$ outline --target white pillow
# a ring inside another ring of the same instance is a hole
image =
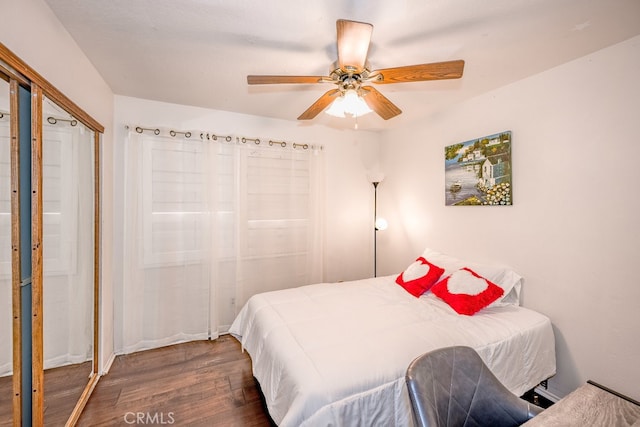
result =
[[[444,269],[445,271],[440,278],[443,279],[460,269],[466,267],[471,269],[501,287],[504,291],[504,296],[491,304],[490,306],[511,305],[520,305],[520,292],[522,284],[522,277],[510,268],[505,266],[467,262],[449,255],[441,253],[427,247],[421,255],[429,262]]]

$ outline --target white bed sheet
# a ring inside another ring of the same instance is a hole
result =
[[[251,357],[254,375],[260,384],[271,416],[279,426],[412,426],[413,422],[404,376],[409,363],[420,354],[439,348],[456,345],[466,345],[474,348],[497,377],[515,394],[520,395],[555,373],[555,353],[554,338],[550,320],[541,314],[519,306],[490,307],[470,317],[456,314],[448,305],[429,293],[417,299],[394,282],[395,275],[350,282],[312,285],[255,295],[244,306],[230,328],[230,333],[240,341]]]

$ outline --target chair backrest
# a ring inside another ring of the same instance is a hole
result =
[[[518,426],[526,421],[539,411],[527,402],[512,394],[491,372],[476,352],[470,347],[457,346],[432,351],[416,358],[407,369],[406,380],[416,425],[423,427],[445,427],[478,426],[505,427]]]

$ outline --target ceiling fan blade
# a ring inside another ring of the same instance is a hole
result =
[[[373,25],[365,23],[340,19],[336,22],[337,30],[338,64],[343,71],[358,73],[364,70],[373,29]]]
[[[464,60],[456,60],[452,61],[424,64],[399,67],[376,70],[372,72],[368,80],[373,83],[380,84],[425,81],[432,80],[455,79],[462,77],[464,66]]]
[[[363,93],[363,98],[369,107],[385,120],[392,118],[402,113],[402,111],[388,99],[377,90],[370,86],[364,86],[360,88]]]
[[[340,89],[333,89],[328,91],[324,94],[316,101],[303,113],[298,117],[298,120],[309,120],[314,118],[330,104],[331,104],[340,93]]]
[[[295,84],[299,83],[306,84],[310,84],[323,82],[328,77],[320,76],[292,76],[270,75],[248,75],[247,80],[248,84],[252,85],[257,84]]]

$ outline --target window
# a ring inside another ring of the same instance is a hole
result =
[[[240,307],[255,293],[307,284],[321,281],[322,261],[319,227],[318,182],[322,180],[319,158],[311,149],[256,144],[257,140],[244,143],[233,138],[216,139],[162,135],[149,131],[131,131],[126,142],[124,269],[122,339],[122,348],[127,351],[167,344],[187,339],[199,339],[203,333],[213,336],[228,329]]]

